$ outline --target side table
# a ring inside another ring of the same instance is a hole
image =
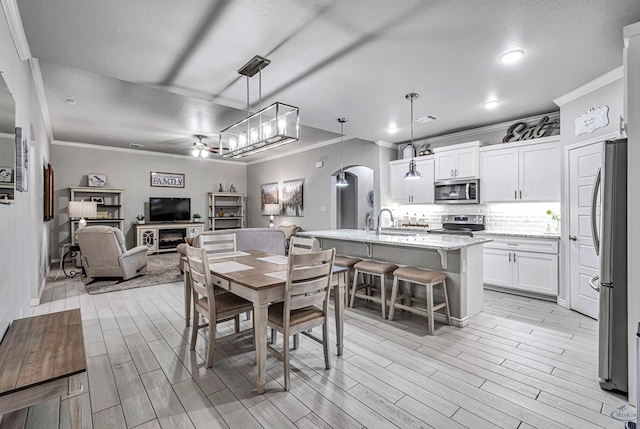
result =
[[[64,254],[60,259],[59,269],[57,274],[54,280],[57,280],[61,272],[65,274],[66,277],[72,278],[82,274],[84,274],[84,268],[80,268],[79,270],[70,270],[68,274],[65,268],[65,261],[68,257],[72,262],[75,257],[80,250],[80,246],[67,243],[61,247],[61,254]],[[64,249],[68,249],[66,253]]]

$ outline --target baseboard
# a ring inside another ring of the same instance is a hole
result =
[[[469,325],[469,318],[465,317],[461,319],[459,318],[451,317],[451,326],[457,327],[459,328],[463,328]],[[434,312],[434,319],[445,324],[446,324],[446,316],[443,314],[438,313]]]
[[[47,275],[46,277],[44,278],[40,289],[39,290],[38,297],[34,299],[31,299],[30,304],[31,308],[32,307],[40,305],[41,298],[46,282]]]
[[[569,308],[568,302],[564,299],[558,298],[557,300],[557,304],[562,307],[565,308]]]
[[[559,299],[556,296],[546,295],[523,291],[503,288],[496,286],[492,285],[484,284],[484,289],[489,290],[500,292],[513,295],[542,300],[551,302],[555,302]]]

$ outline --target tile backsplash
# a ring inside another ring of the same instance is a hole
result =
[[[550,216],[546,214],[547,210],[551,210],[556,214],[560,214],[560,202],[551,203],[508,203],[456,205],[391,205],[386,207],[390,209],[396,218],[400,219],[405,216],[425,219],[430,228],[441,228],[441,216],[445,214],[481,214],[485,216],[485,226],[487,231],[504,232],[518,232],[541,233],[545,232],[551,220]]]

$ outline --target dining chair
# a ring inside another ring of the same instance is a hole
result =
[[[324,350],[325,368],[330,369],[328,342],[328,306],[331,280],[335,255],[335,249],[299,254],[290,252],[285,287],[285,300],[270,305],[268,311],[268,326],[278,332],[282,333],[284,338],[282,352],[268,345],[269,350],[284,361],[284,389],[288,391],[290,386],[289,341],[291,335],[302,334],[322,344]],[[312,336],[307,330],[317,326],[322,326],[322,339]]]
[[[236,241],[236,235],[232,233],[226,234],[209,234],[203,233],[198,236],[198,247],[205,249],[207,254],[211,254],[227,252],[233,252],[237,250]]]
[[[299,254],[304,253],[310,253],[319,250],[318,240],[313,237],[308,238],[304,237],[293,236],[290,240],[289,253]]]
[[[243,335],[254,333],[254,328],[240,330],[239,314],[251,311],[253,307],[252,303],[232,293],[214,293],[214,287],[207,257],[206,249],[187,246],[187,262],[189,267],[194,307],[192,325],[192,330],[190,350],[195,350],[199,329],[208,326],[208,345],[206,361],[206,368],[212,367],[216,343],[233,339]],[[228,321],[234,319],[234,333],[216,339],[216,327],[218,322]],[[200,316],[206,318],[208,323],[199,325]]]

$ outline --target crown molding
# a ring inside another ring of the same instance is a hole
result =
[[[12,38],[19,58],[22,61],[28,60],[31,56],[30,48],[27,41],[16,0],[0,0],[0,2],[4,11]]]
[[[374,142],[377,146],[383,147],[391,149],[395,149],[394,150],[398,148],[398,146],[399,145],[392,143],[385,141],[379,140]]]
[[[258,160],[247,162],[246,165],[251,165],[269,161],[281,158],[308,151],[340,142],[340,137],[335,137],[337,138],[332,139],[312,145],[297,149],[287,152]]]
[[[29,63],[32,74],[36,94],[40,107],[46,132],[50,141],[54,140],[51,123],[43,80],[38,58],[29,58]]]
[[[623,68],[622,66],[605,74],[566,94],[553,100],[555,104],[561,107],[566,104],[586,95],[611,83],[623,78]]]
[[[163,153],[150,151],[146,151],[138,149],[122,148],[75,142],[57,140],[53,140],[51,144],[54,146],[61,146],[78,148],[125,153],[148,156],[153,156],[178,159],[186,159],[195,160],[196,158],[190,155],[183,155]],[[222,159],[214,157],[201,159],[204,162],[209,162],[238,165],[245,165],[241,162],[226,159]]]

